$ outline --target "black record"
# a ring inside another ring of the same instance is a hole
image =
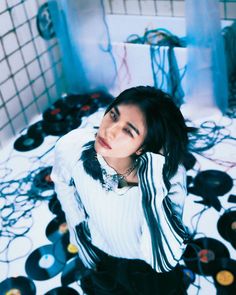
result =
[[[185,288],[185,290],[186,288],[187,290],[190,285],[190,284],[194,283],[194,282],[196,278],[196,276],[194,272],[190,269],[182,265],[180,265],[181,270],[183,274],[183,280]],[[63,271],[64,273],[64,270]]]
[[[54,242],[54,255],[60,259],[60,253],[62,253],[62,252],[66,255],[66,259],[68,260],[76,255],[77,255],[78,251],[77,247],[74,245],[70,243],[70,238],[69,231],[66,232],[66,233],[62,235],[59,239]]]
[[[50,135],[60,136],[65,134],[78,126],[74,124],[74,122],[73,117],[68,115],[63,120],[59,121],[52,122],[48,121],[45,121],[45,128],[46,132]]]
[[[92,114],[96,111],[97,111],[98,107],[97,105],[93,103],[88,103],[90,104],[86,104],[81,107],[79,113],[81,117],[86,116],[88,116]]]
[[[30,279],[26,277],[22,276],[17,276],[19,277],[11,277],[6,279],[0,283],[0,294],[4,294],[5,295],[10,294],[31,295],[35,295],[36,293],[36,287],[33,281]]]
[[[236,261],[228,258],[223,258],[216,261],[215,270],[213,276],[215,286],[217,290],[217,294],[235,294],[236,288]]]
[[[60,253],[60,260],[56,257],[55,257],[53,249],[53,245],[45,245],[41,247],[40,247],[31,253],[27,259],[25,265],[25,270],[27,274],[31,279],[40,281],[49,279],[55,276],[62,271],[66,262],[66,257],[64,253]]]
[[[61,282],[63,286],[69,285],[74,282],[80,280],[85,274],[88,270],[84,265],[78,256],[74,257],[68,261],[63,270],[61,277]]]
[[[61,107],[65,105],[72,110],[75,108],[79,108],[83,105],[87,103],[88,103],[89,97],[88,95],[73,94],[62,97],[53,104],[56,107]]]
[[[208,197],[212,197],[221,196],[225,194],[230,191],[233,186],[233,180],[227,173],[217,170],[206,170],[197,174],[197,175],[194,180],[194,193],[197,195]]]
[[[212,275],[214,271],[215,265],[216,260],[220,258],[229,258],[230,256],[228,249],[219,241],[215,239],[211,238],[200,238],[192,241],[188,244],[185,251],[183,255],[183,259],[187,267],[196,273],[202,275]]]
[[[61,205],[58,199],[56,193],[51,200],[50,198],[50,200],[48,206],[50,211],[54,214],[59,216],[63,216],[64,214],[64,212],[62,210]]]
[[[68,226],[66,222],[64,215],[63,217],[57,217],[50,221],[50,222],[46,228],[46,235],[49,240],[54,243],[55,242],[68,232]]]
[[[236,249],[236,211],[227,211],[229,212],[225,212],[219,219],[217,223],[217,228],[219,232],[219,233],[223,238],[231,243]]]
[[[74,289],[70,287],[62,286],[63,287],[59,287],[49,290],[51,291],[46,292],[45,295],[79,295],[79,293]]]
[[[20,136],[14,143],[14,150],[15,148],[18,152],[19,151],[23,152],[32,150],[38,147],[43,143],[44,139],[42,136],[32,136],[32,137],[27,134]]]
[[[98,91],[98,92],[91,93],[90,95],[90,99],[95,102],[98,107],[104,107],[111,103],[114,98],[111,94],[101,91]]]
[[[37,31],[38,29],[39,34],[43,39],[48,40],[49,40],[55,36],[55,32],[53,26],[53,21],[52,23],[51,15],[49,10],[48,3],[45,3],[40,6],[40,7],[37,14],[36,21]]]
[[[27,132],[27,134],[31,137],[37,136],[41,136],[44,137],[48,135],[45,130],[44,127],[44,122],[45,121],[41,120],[28,127]]]
[[[187,171],[193,168],[196,162],[196,159],[192,153],[186,153],[184,156],[183,160],[183,164],[185,168]]]
[[[52,166],[50,166],[46,167],[40,168],[40,170],[35,176],[33,182],[33,186],[38,188],[42,190],[47,190],[52,189],[54,188],[54,184],[50,176],[52,170]]]
[[[48,109],[44,111],[43,115],[43,119],[46,121],[51,122],[57,122],[63,120],[69,112],[70,110],[66,105],[62,106],[62,104],[60,107],[52,106],[48,108]]]

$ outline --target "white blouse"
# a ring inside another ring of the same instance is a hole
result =
[[[162,171],[164,160],[163,156],[149,153],[152,158],[152,162],[157,163],[154,166],[156,170],[151,171],[152,176],[156,177],[156,187],[155,192],[158,196],[158,203],[153,198],[151,206],[157,214],[162,228],[161,232],[162,246],[167,256],[168,263],[165,262],[160,253],[159,265],[154,260],[151,237],[148,225],[146,221],[142,203],[143,190],[141,187],[140,182],[146,182],[140,178],[139,185],[130,187],[116,188],[114,190],[106,191],[99,180],[93,179],[84,169],[83,162],[80,158],[83,150],[83,145],[92,140],[95,140],[95,134],[96,130],[92,128],[77,128],[58,140],[55,149],[55,160],[52,172],[51,177],[55,184],[55,189],[59,200],[65,213],[70,233],[70,238],[71,242],[80,248],[76,234],[75,227],[82,222],[86,220],[91,237],[92,244],[108,254],[113,256],[134,259],[141,259],[147,262],[157,271],[167,271],[176,265],[184,250],[183,238],[174,232],[168,220],[168,208],[164,210],[161,203],[167,194],[167,191],[163,182]],[[175,211],[180,221],[182,218],[184,199],[186,195],[185,171],[182,165],[174,178],[175,182],[173,185],[175,192],[170,194],[175,196],[174,205]],[[116,174],[115,170],[108,166],[102,157],[98,155],[98,160],[101,166],[108,174]],[[89,262],[89,258],[85,259],[81,258],[88,267],[93,264]],[[71,178],[74,182],[74,186],[71,185]]]

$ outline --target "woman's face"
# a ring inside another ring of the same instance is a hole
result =
[[[143,114],[138,106],[129,104],[129,105],[124,104],[120,104],[120,105],[113,107],[109,112],[105,114],[100,125],[96,138],[95,145],[95,149],[97,153],[104,157],[125,158],[130,156],[134,154],[139,154],[141,153],[140,149],[143,143],[146,136],[147,130],[145,119]]]

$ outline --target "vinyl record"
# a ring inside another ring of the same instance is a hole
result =
[[[229,258],[230,256],[228,249],[219,241],[215,239],[211,238],[200,238],[192,241],[188,244],[185,251],[183,255],[183,259],[187,267],[196,273],[202,275],[212,275],[214,271],[216,259],[223,258]]]
[[[7,295],[35,295],[36,293],[36,288],[34,282],[30,279],[26,277],[20,276],[16,277],[14,277],[8,278],[1,282],[0,285],[0,294]]]
[[[51,17],[48,5],[48,3],[43,3],[39,8],[36,19],[36,24],[38,32],[41,37],[46,40],[49,40],[55,36],[55,32],[53,27],[53,23]]]
[[[54,250],[54,255],[60,259],[60,253],[62,253],[62,251],[65,255],[67,260],[68,260],[77,255],[78,251],[77,247],[76,246],[71,244],[70,242],[70,238],[69,231],[66,232],[66,233],[62,235],[59,239],[55,241],[53,245],[54,245],[53,252]]]
[[[219,219],[217,223],[217,228],[219,233],[223,238],[231,243],[236,249],[236,211],[227,211],[229,212],[225,212]]]
[[[52,220],[51,220],[46,228],[46,235],[49,240],[54,243],[55,242],[68,232],[68,226],[64,217],[57,217]]]
[[[194,184],[195,194],[202,196],[209,197],[214,197],[221,196],[225,194],[230,191],[233,186],[233,180],[227,173],[217,170],[206,170],[197,174],[197,175],[194,180]]]
[[[183,161],[183,164],[185,168],[187,171],[193,168],[196,162],[196,159],[192,153],[185,153]]]
[[[83,105],[80,109],[79,114],[81,117],[86,116],[88,116],[92,114],[96,111],[97,111],[98,107],[96,104],[91,103]]]
[[[213,275],[214,283],[218,292],[216,293],[219,294],[235,294],[236,288],[236,261],[231,259],[223,258],[222,259],[218,259],[216,262],[214,274]]]
[[[62,210],[61,205],[58,199],[56,193],[51,200],[50,198],[50,200],[48,206],[50,211],[54,214],[61,217],[61,216],[63,217],[64,216],[64,212]]]
[[[45,121],[45,128],[46,132],[50,135],[61,136],[76,128],[76,127],[80,125],[79,123],[75,123],[74,119],[72,115],[67,115],[63,120],[59,121],[49,122],[51,121]]]
[[[76,256],[68,261],[65,266],[62,273],[61,278],[61,282],[63,286],[69,285],[74,282],[80,280],[85,274],[88,270],[84,265],[78,256]]]
[[[196,277],[195,273],[190,269],[182,265],[180,265],[181,270],[183,274],[183,278],[185,289],[187,290],[190,285],[195,282]],[[63,271],[64,273],[64,270]]]
[[[54,184],[50,176],[51,175],[52,167],[53,166],[47,166],[49,167],[44,167],[40,168],[40,170],[35,176],[33,182],[33,186],[38,188],[42,190],[54,189]]]
[[[31,279],[40,281],[49,279],[55,276],[62,271],[66,262],[66,257],[64,253],[60,253],[60,260],[56,257],[55,257],[53,249],[53,245],[45,245],[41,247],[40,247],[31,253],[27,259],[25,265],[25,270],[27,274]]]
[[[43,143],[44,139],[42,136],[37,136],[31,137],[27,134],[20,136],[14,143],[14,149],[16,149],[18,151],[24,152],[32,150],[38,147]]]
[[[42,136],[43,138],[47,136],[48,135],[45,129],[44,128],[44,122],[45,121],[41,120],[28,127],[27,132],[27,134],[31,137],[38,136]]]
[[[79,108],[85,104],[87,104],[89,101],[89,96],[87,95],[76,94],[72,94],[63,97],[56,101],[53,105],[56,107],[61,107],[64,105],[65,105],[71,110],[73,110],[75,108]]]
[[[81,121],[80,109],[76,108],[75,108],[70,112],[71,113],[67,115],[65,119],[68,121],[68,125],[71,130],[77,128],[81,125],[81,123],[82,119]]]
[[[70,109],[66,106],[56,107],[57,106],[52,106],[43,112],[43,119],[48,122],[55,122],[62,121],[66,116],[69,113]]]
[[[70,287],[66,287],[62,286],[63,287],[59,287],[52,289],[44,294],[45,295],[79,295],[79,293],[74,289]]]
[[[89,95],[90,96],[90,100],[94,101],[98,107],[98,108],[107,106],[111,103],[114,98],[111,94],[105,92],[99,91],[98,92],[94,92]]]

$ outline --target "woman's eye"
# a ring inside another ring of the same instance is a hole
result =
[[[117,118],[116,114],[114,113],[116,112],[111,111],[110,114],[110,116],[112,120],[116,120]]]
[[[128,129],[124,129],[125,131],[129,136],[133,137],[133,136],[132,132]]]

